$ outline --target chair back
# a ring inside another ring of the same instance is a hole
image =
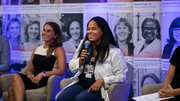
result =
[[[125,84],[126,83],[131,83],[133,79],[133,77],[134,71],[133,73],[134,69],[131,65],[132,64],[126,63],[128,68],[127,76]]]

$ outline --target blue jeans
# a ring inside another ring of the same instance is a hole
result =
[[[101,92],[100,91],[96,92],[90,91],[91,92],[86,92],[89,90],[84,88],[78,83],[77,83],[75,84],[74,84],[64,89],[59,95],[56,100],[57,101],[104,101],[101,96]]]

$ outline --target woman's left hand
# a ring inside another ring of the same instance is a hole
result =
[[[101,87],[104,83],[104,79],[102,78],[98,80],[88,89],[88,93],[90,91],[98,92]]]
[[[159,97],[163,98],[161,97],[167,97],[174,96],[173,90],[174,91],[173,89],[160,89],[158,93],[159,93]]]
[[[40,73],[36,76],[35,76],[33,80],[32,78],[32,82],[36,84],[37,85],[39,85],[39,81],[42,79],[43,75],[42,71],[41,73]]]

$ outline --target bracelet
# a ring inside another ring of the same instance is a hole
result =
[[[43,73],[43,77],[46,77],[46,71],[43,71],[44,75]]]

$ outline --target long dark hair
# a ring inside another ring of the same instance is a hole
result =
[[[103,63],[107,58],[109,54],[109,45],[111,44],[115,46],[116,46],[116,44],[111,30],[107,22],[102,18],[97,16],[98,17],[94,17],[88,22],[87,27],[88,27],[90,21],[92,21],[92,20],[96,22],[99,27],[100,27],[103,32],[103,35],[102,35],[100,44],[95,47],[97,48],[95,48],[97,52],[97,56],[98,56],[97,58],[100,63]],[[81,46],[80,52],[79,55],[80,57],[81,52],[84,47],[86,39],[87,41],[88,39],[88,37],[87,34],[84,40],[82,45]]]
[[[61,46],[62,48],[62,34],[60,28],[58,24],[54,22],[47,22],[43,25],[45,26],[46,25],[50,25],[53,29],[55,33],[55,35],[58,35],[54,40],[53,42],[49,44],[49,49],[47,51],[47,57],[50,57],[52,53],[57,47]]]

